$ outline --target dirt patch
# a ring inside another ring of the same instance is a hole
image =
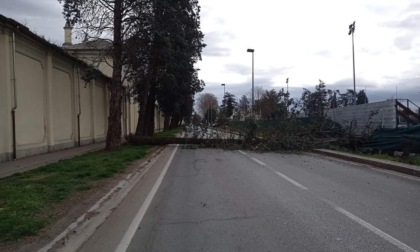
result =
[[[29,252],[36,251],[43,247],[53,240],[58,235],[62,232],[72,223],[76,221],[79,217],[85,213],[99,200],[129,174],[140,167],[145,161],[150,160],[154,153],[155,153],[162,147],[152,147],[148,152],[144,158],[138,160],[127,166],[126,172],[117,174],[113,177],[98,181],[91,185],[91,189],[75,193],[70,197],[54,207],[45,213],[46,217],[53,220],[51,224],[41,230],[37,236],[33,236],[22,239],[16,242],[4,244],[0,244],[0,251],[5,252],[19,251],[20,252]]]

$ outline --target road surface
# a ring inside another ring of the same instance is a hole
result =
[[[78,251],[356,251],[420,251],[420,180],[414,177],[378,170],[371,167],[310,154],[288,154],[268,153],[262,154],[238,151],[229,151],[214,149],[188,149],[172,146],[166,152],[108,219]]]

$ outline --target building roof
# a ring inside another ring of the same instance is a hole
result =
[[[112,42],[108,40],[99,38],[98,39],[87,41],[80,43],[72,45],[69,45],[63,46],[64,49],[69,50],[101,50],[110,49],[112,46]]]
[[[64,50],[60,47],[51,43],[44,38],[32,32],[29,28],[13,19],[4,16],[0,14],[0,28],[5,28],[9,29],[18,35],[22,35],[26,36],[44,46],[51,49],[56,53],[72,61],[85,67],[89,67],[89,65],[82,60],[75,57],[71,55]],[[109,79],[110,78],[101,73],[103,78]]]

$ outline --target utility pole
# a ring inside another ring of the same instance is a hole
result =
[[[254,112],[254,107],[255,103],[254,96],[254,49],[247,49],[247,53],[248,52],[252,53],[252,94],[251,109],[251,113],[253,116]]]
[[[355,61],[354,44],[354,39],[355,25],[355,21],[350,25],[349,26],[349,35],[352,35],[352,44],[353,62],[353,78],[354,90],[353,105],[355,105],[356,101],[356,90],[355,73]]]

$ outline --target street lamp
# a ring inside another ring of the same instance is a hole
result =
[[[212,125],[211,121],[212,117],[212,99],[210,99],[210,103],[209,118],[209,125],[211,126]]]
[[[254,106],[254,101],[255,103],[254,98],[254,49],[247,49],[247,53],[248,52],[252,53],[252,94],[251,98],[252,96],[251,107],[251,114],[253,114]]]
[[[355,24],[355,20],[353,23],[349,25],[349,31],[348,35],[352,35],[352,43],[353,61],[353,74],[354,92],[354,96],[353,105],[355,105],[356,101],[356,91],[355,74],[355,62],[354,45],[354,40]]]
[[[222,84],[220,85],[224,87],[224,95],[223,98],[225,95],[225,88],[226,84]]]

